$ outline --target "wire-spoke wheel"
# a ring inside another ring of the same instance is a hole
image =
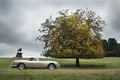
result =
[[[55,69],[55,65],[53,64],[49,64],[48,68],[51,70],[54,70]]]
[[[24,70],[26,68],[25,64],[21,63],[18,65],[18,69],[20,70]]]

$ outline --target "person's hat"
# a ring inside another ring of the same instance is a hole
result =
[[[32,59],[33,59],[33,57],[29,58]]]

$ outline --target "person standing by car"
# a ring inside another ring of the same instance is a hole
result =
[[[31,56],[30,61],[33,61],[33,57],[32,58]]]

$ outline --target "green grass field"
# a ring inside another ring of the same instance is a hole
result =
[[[80,67],[76,67],[75,64],[75,59],[40,59],[46,61],[46,60],[55,61],[59,62],[61,64],[61,68],[56,68],[55,70],[43,69],[34,69],[18,70],[17,68],[13,69],[9,68],[9,66],[12,61],[17,59],[17,60],[21,58],[0,58],[0,80],[120,80],[120,58],[110,58],[94,59],[80,59]],[[24,58],[27,60],[29,59]]]

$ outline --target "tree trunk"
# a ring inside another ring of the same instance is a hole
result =
[[[78,68],[79,64],[79,58],[76,58],[76,65]]]

